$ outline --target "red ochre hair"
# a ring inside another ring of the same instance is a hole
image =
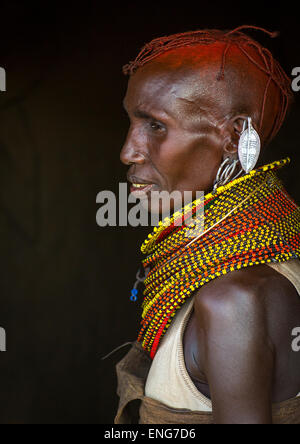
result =
[[[250,29],[262,31],[273,38],[278,36],[278,32],[271,32],[259,27],[248,25],[244,25],[229,31],[223,31],[212,29],[187,32],[172,35],[155,39],[143,47],[136,59],[123,67],[123,71],[125,75],[132,75],[141,67],[168,51],[174,50],[178,48],[213,44],[219,42],[225,43],[223,52],[220,63],[220,69],[217,75],[217,80],[221,81],[225,79],[225,75],[226,57],[231,45],[236,45],[245,56],[261,71],[266,74],[267,80],[262,103],[261,116],[259,126],[259,130],[262,127],[266,103],[271,82],[272,80],[279,89],[280,97],[280,105],[272,131],[268,138],[270,140],[277,134],[285,119],[288,109],[293,97],[291,87],[291,81],[281,66],[274,58],[269,50],[265,48],[259,43],[241,31],[244,29]],[[250,49],[254,50],[258,56],[256,61],[248,50]]]

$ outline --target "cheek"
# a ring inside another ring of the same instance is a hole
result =
[[[183,178],[182,183],[183,188],[191,186],[190,187],[192,191],[198,190],[206,192],[211,191],[214,181],[216,177],[219,166],[222,161],[222,151],[208,146],[200,148],[196,151],[192,160],[189,164],[186,165],[186,171],[188,171],[188,175]]]
[[[222,151],[220,148],[220,141],[211,135],[190,135],[185,134],[175,135],[170,134],[168,138],[161,144],[158,152],[156,161],[159,170],[167,182],[169,191],[175,190],[202,190],[207,191],[211,186],[222,158]]]

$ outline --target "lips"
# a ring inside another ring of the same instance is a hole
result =
[[[132,194],[139,197],[147,195],[154,187],[154,184],[133,184],[130,188],[130,190],[131,194]]]
[[[128,176],[128,179],[132,184],[130,188],[130,192],[134,195],[138,197],[140,197],[144,196],[152,190],[156,185],[153,183],[144,179],[139,178],[135,176]]]

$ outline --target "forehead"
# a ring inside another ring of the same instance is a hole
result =
[[[216,67],[212,65],[205,65],[196,67],[183,66],[175,68],[167,64],[159,63],[151,63],[141,68],[130,78],[124,104],[128,107],[151,107],[163,109],[177,106],[185,102],[189,102],[193,103],[200,100],[204,104],[211,101],[216,77]]]

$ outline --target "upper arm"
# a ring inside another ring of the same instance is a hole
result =
[[[220,285],[221,281],[215,281],[209,286],[204,287],[195,298],[195,314],[197,322],[197,334],[203,357],[203,368],[209,384],[213,407],[214,420],[218,423],[270,423],[272,419],[271,403],[272,381],[274,366],[274,351],[268,333],[268,326],[262,294],[248,285],[228,283]]]

